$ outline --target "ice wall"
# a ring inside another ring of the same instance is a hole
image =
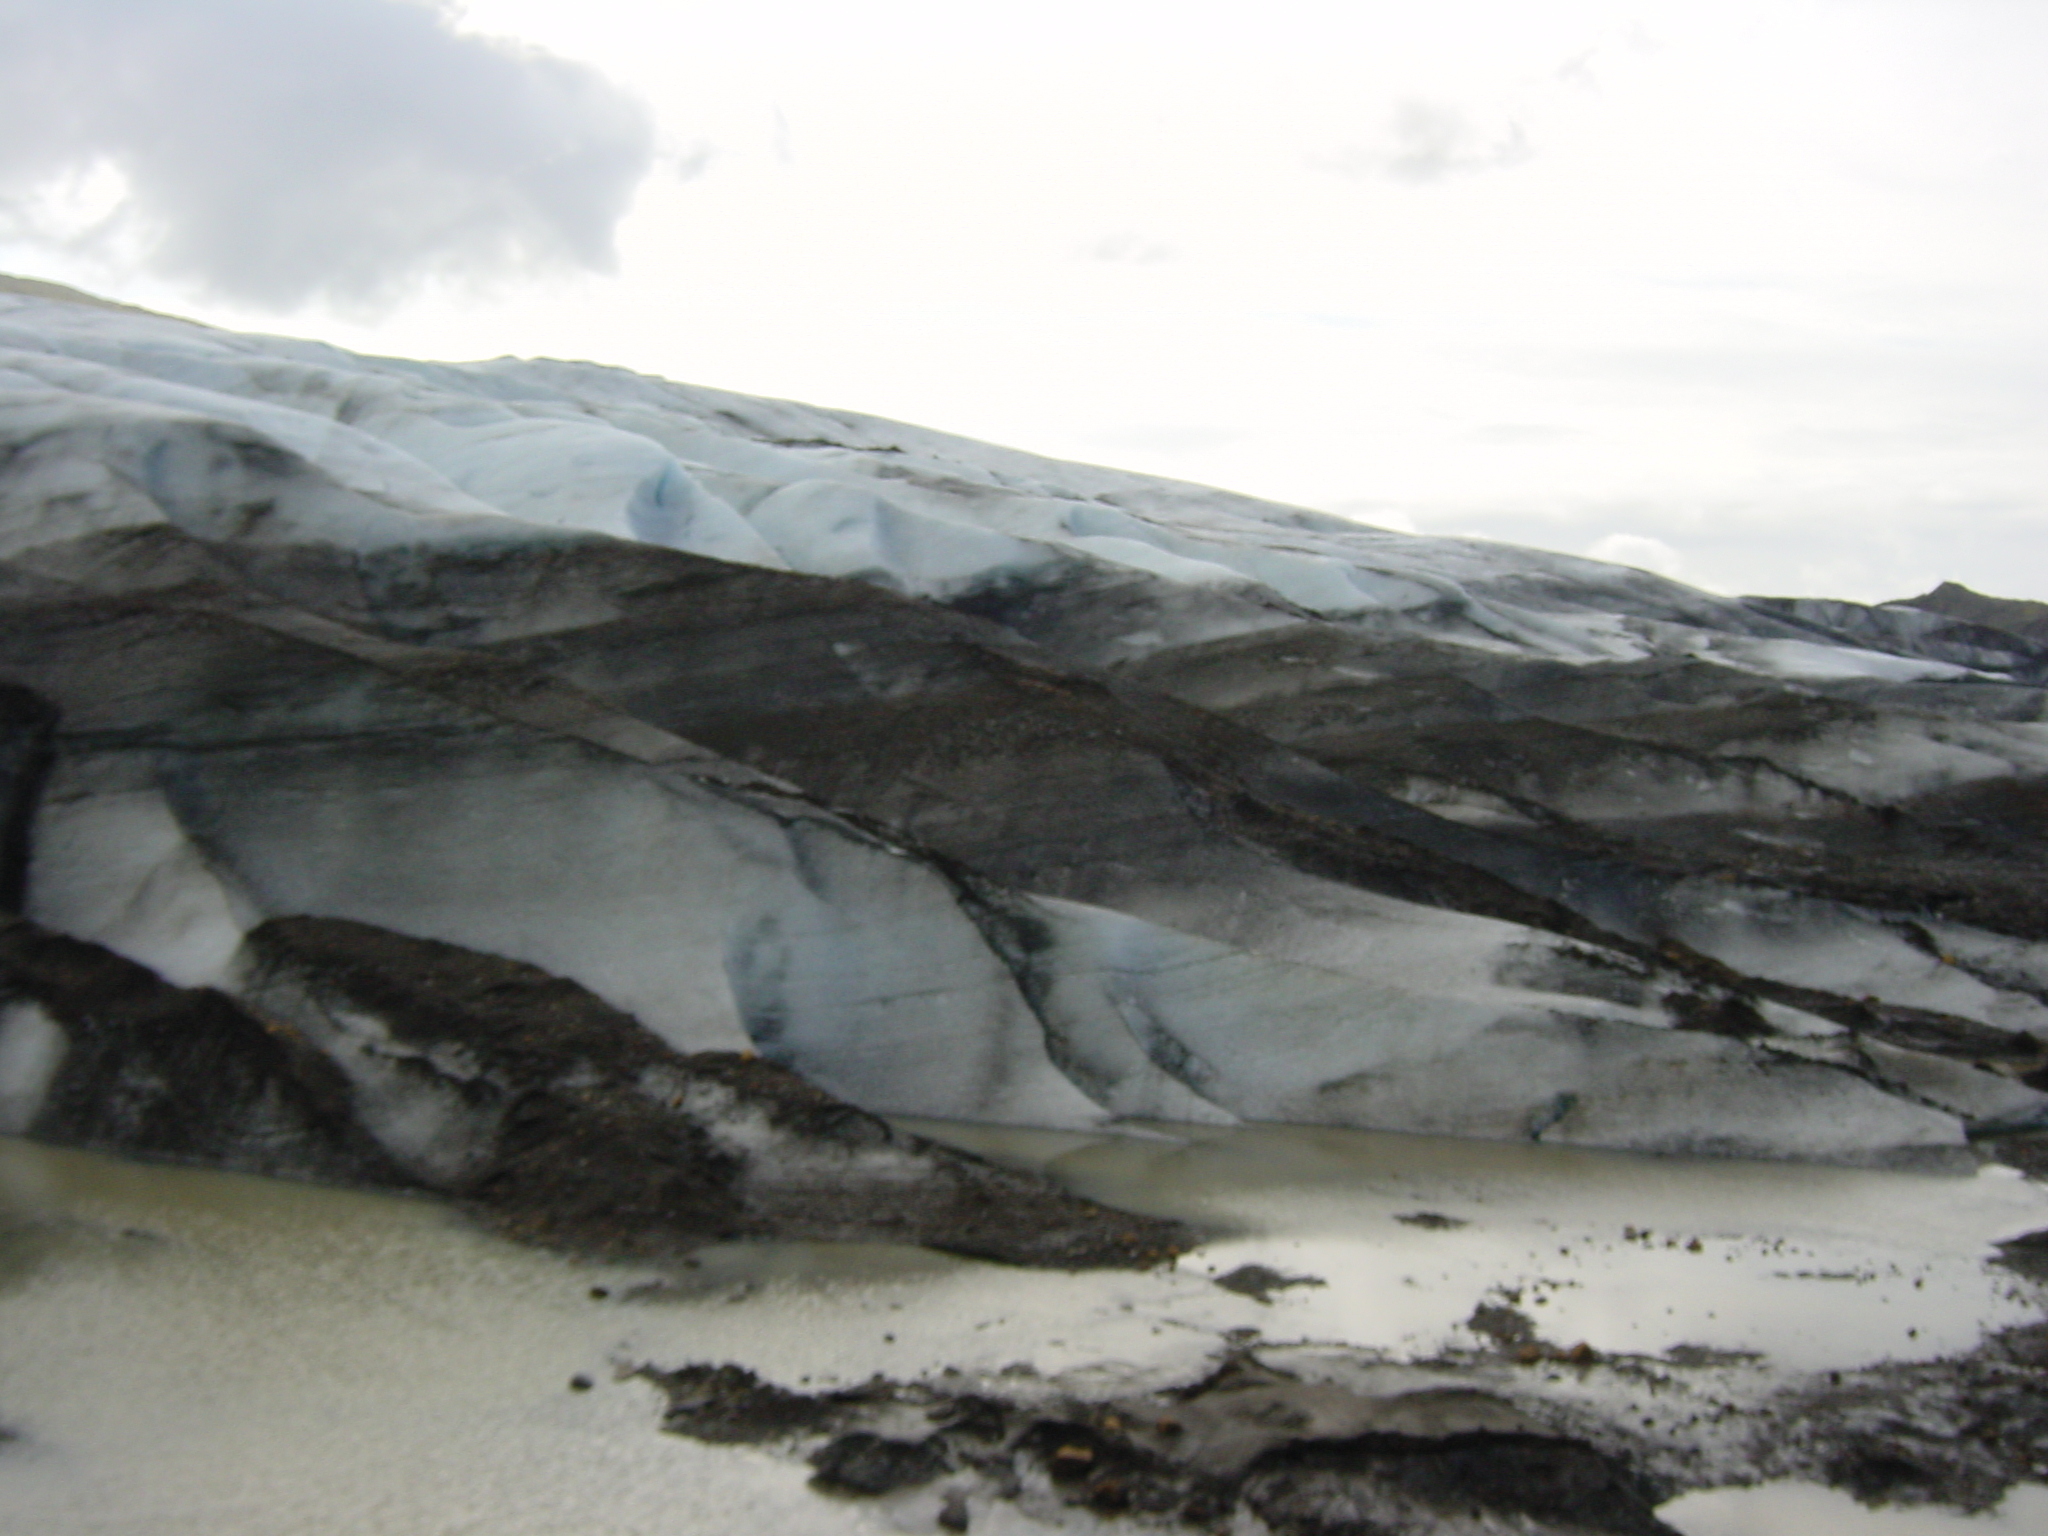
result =
[[[28,296],[0,298],[0,678],[58,715],[45,762],[9,789],[28,832],[28,915],[140,961],[179,986],[236,986],[242,936],[271,917],[339,917],[524,961],[577,981],[680,1050],[753,1049],[870,1109],[1069,1127],[1121,1117],[1293,1120],[1663,1150],[1922,1163],[1960,1157],[1965,1135],[2048,1124],[2048,900],[2043,883],[2048,653],[2026,638],[1888,608],[1727,600],[1640,571],[1471,541],[1417,538],[1193,486],[1051,461],[897,424],[569,363],[415,364]],[[0,1027],[0,1112],[24,1123],[58,1042],[27,1013]]]

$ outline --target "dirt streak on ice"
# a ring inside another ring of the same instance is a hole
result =
[[[1761,1164],[1689,1164],[1559,1150],[1291,1128],[1208,1129],[1116,1138],[919,1125],[992,1155],[1047,1166],[1085,1192],[1230,1228],[1171,1272],[1077,1276],[1016,1271],[899,1248],[758,1244],[707,1250],[693,1269],[607,1268],[513,1247],[475,1233],[437,1206],[188,1170],[151,1168],[0,1139],[0,1421],[22,1437],[0,1447],[0,1500],[9,1533],[441,1533],[838,1532],[889,1528],[890,1510],[829,1501],[807,1490],[799,1462],[661,1435],[652,1389],[611,1375],[614,1362],[737,1361],[792,1386],[1026,1365],[1106,1388],[1196,1375],[1228,1330],[1419,1357],[1481,1343],[1459,1325],[1479,1301],[1513,1290],[1547,1338],[1651,1355],[1677,1342],[1760,1350],[1789,1370],[1928,1357],[1969,1347],[1982,1329],[2037,1316],[2038,1292],[1981,1263],[1994,1239],[2048,1225],[2040,1189],[1994,1172],[1962,1180]],[[1935,1532],[1951,1517],[1872,1515],[1809,1489],[1694,1495],[1666,1511],[1691,1536],[1735,1531]],[[1321,1278],[1260,1303],[1210,1283],[1243,1262]],[[2040,1527],[2039,1490],[2021,1489],[1979,1533]],[[1467,1224],[1404,1224],[1420,1211]]]

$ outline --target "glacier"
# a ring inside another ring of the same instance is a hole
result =
[[[1718,596],[1627,567],[1477,541],[1413,536],[1193,485],[1050,460],[893,422],[560,361],[425,364],[223,331],[15,284],[0,293],[0,698],[8,899],[21,935],[0,961],[0,1117],[32,1136],[221,1160],[220,1141],[152,1142],[148,1119],[65,1119],[86,1066],[125,1082],[45,955],[70,942],[284,1037],[334,1092],[348,1133],[296,1164],[251,1121],[235,1155],[270,1169],[464,1188],[504,1150],[474,1081],[512,1092],[527,1060],[470,1065],[457,1031],[398,1048],[391,1025],[278,979],[280,923],[375,935],[398,972],[453,951],[552,976],[674,1060],[758,1059],[863,1112],[1046,1127],[1276,1121],[1625,1149],[1943,1169],[2048,1131],[2048,644],[2015,630],[1914,606]],[[673,1112],[751,1156],[746,1105],[678,1088]]]

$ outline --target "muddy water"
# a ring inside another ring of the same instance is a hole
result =
[[[342,1532],[397,1536],[870,1531],[931,1528],[913,1507],[831,1503],[806,1489],[804,1467],[759,1451],[710,1447],[657,1433],[655,1395],[614,1364],[734,1359],[791,1385],[1010,1367],[1112,1386],[1198,1374],[1228,1331],[1255,1328],[1278,1346],[1363,1346],[1410,1358],[1475,1346],[1462,1324],[1479,1301],[1515,1293],[1547,1338],[1645,1354],[1688,1343],[1761,1353],[1756,1376],[1966,1349],[1983,1329],[2040,1315],[2040,1291],[1981,1263],[1992,1240],[2048,1225],[2042,1190],[1997,1172],[1955,1180],[1768,1165],[1674,1163],[1538,1148],[1269,1128],[1096,1138],[920,1126],[1010,1160],[1041,1165],[1088,1193],[1204,1221],[1221,1235],[1167,1273],[1104,1276],[1031,1274],[904,1249],[759,1243],[708,1250],[694,1268],[597,1267],[481,1237],[437,1206],[188,1170],[151,1168],[0,1139],[0,1421],[21,1437],[0,1447],[0,1528],[15,1536],[94,1531],[228,1536]],[[1824,1489],[1771,1488],[1695,1493],[1665,1509],[1686,1536],[1900,1536],[2048,1531],[2048,1490],[2019,1489],[1995,1517],[1968,1521],[1929,1511],[1871,1513]],[[1211,1283],[1245,1262],[1319,1279],[1256,1301]],[[995,1509],[975,1529],[1027,1528]]]

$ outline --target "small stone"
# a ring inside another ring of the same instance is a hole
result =
[[[1394,1218],[1397,1222],[1426,1230],[1455,1230],[1469,1224],[1466,1220],[1427,1210],[1397,1214]]]
[[[592,1378],[586,1374],[578,1373],[571,1377],[569,1383],[570,1390],[577,1392],[587,1392],[593,1389],[594,1383]]]
[[[1088,1491],[1086,1501],[1088,1507],[1097,1513],[1114,1515],[1129,1509],[1130,1500],[1128,1492],[1119,1479],[1105,1478],[1091,1485]]]
[[[1263,1304],[1270,1304],[1270,1292],[1296,1286],[1321,1287],[1327,1282],[1318,1277],[1306,1275],[1290,1276],[1263,1265],[1247,1264],[1214,1279],[1212,1283],[1223,1289],[1253,1298]]]
[[[1487,1303],[1481,1303],[1464,1325],[1473,1332],[1490,1340],[1497,1346],[1506,1349],[1534,1343],[1537,1337],[1535,1326],[1532,1320],[1512,1306]],[[1509,1293],[1518,1301],[1520,1292]]]

